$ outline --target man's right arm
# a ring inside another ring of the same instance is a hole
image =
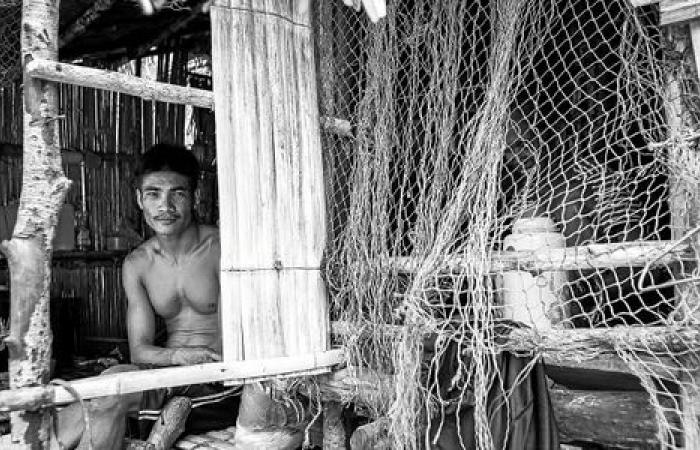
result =
[[[155,315],[146,290],[140,280],[139,273],[139,262],[133,254],[125,259],[122,269],[122,279],[127,299],[127,323],[128,339],[132,363],[137,364],[148,364],[158,366],[187,365],[217,361],[221,359],[219,355],[211,349],[199,348],[165,348],[154,345],[155,327]]]
[[[172,350],[153,345],[155,333],[155,315],[146,291],[140,280],[138,272],[138,263],[133,254],[125,259],[122,269],[122,278],[128,304],[127,311],[127,323],[128,339],[132,362],[136,364],[149,364],[159,366],[167,366],[172,365]]]

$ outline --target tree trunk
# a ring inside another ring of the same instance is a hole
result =
[[[10,271],[11,297],[10,335],[6,341],[9,351],[10,385],[12,389],[43,384],[48,381],[51,355],[51,331],[49,325],[50,263],[52,249],[51,245],[59,211],[71,182],[62,173],[60,149],[58,145],[57,108],[57,87],[55,83],[33,79],[24,73],[23,132],[23,183],[17,220],[11,240],[2,242],[0,248],[7,258]],[[57,59],[58,25],[58,0],[25,0],[23,4],[21,40],[22,63],[26,65],[32,58]],[[48,442],[48,415],[43,411],[24,411],[11,413],[12,441],[16,448],[42,449]]]

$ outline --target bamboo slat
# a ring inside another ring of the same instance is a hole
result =
[[[217,114],[217,137],[222,253],[222,313],[225,361],[287,355],[327,349],[328,320],[326,295],[320,272],[320,262],[325,243],[325,206],[312,38],[307,2],[222,1],[212,7],[214,95]]]

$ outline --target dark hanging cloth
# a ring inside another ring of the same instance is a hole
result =
[[[529,373],[524,372],[533,359],[502,353],[498,358],[498,367],[503,383],[495,382],[490,386],[488,397],[488,416],[495,449],[518,450],[559,450],[558,432],[547,386],[543,364],[538,361]],[[466,400],[458,411],[454,408],[443,416],[444,420],[441,430],[436,423],[431,426],[431,436],[438,435],[437,443],[430,448],[437,450],[476,449],[474,428],[473,403]],[[456,364],[449,364],[448,358],[457,362],[458,352],[451,348],[442,360],[448,363],[441,368],[439,378],[443,395],[456,394],[456,390],[447,388],[455,372]],[[511,394],[505,399],[503,388]],[[435,417],[432,422],[440,421],[440,417]]]

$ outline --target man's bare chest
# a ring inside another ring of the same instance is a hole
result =
[[[154,264],[143,278],[143,283],[155,312],[163,318],[168,319],[177,315],[184,309],[191,309],[200,314],[211,314],[217,312],[219,293],[219,285],[218,274],[214,266],[206,261],[191,261],[186,264]]]

